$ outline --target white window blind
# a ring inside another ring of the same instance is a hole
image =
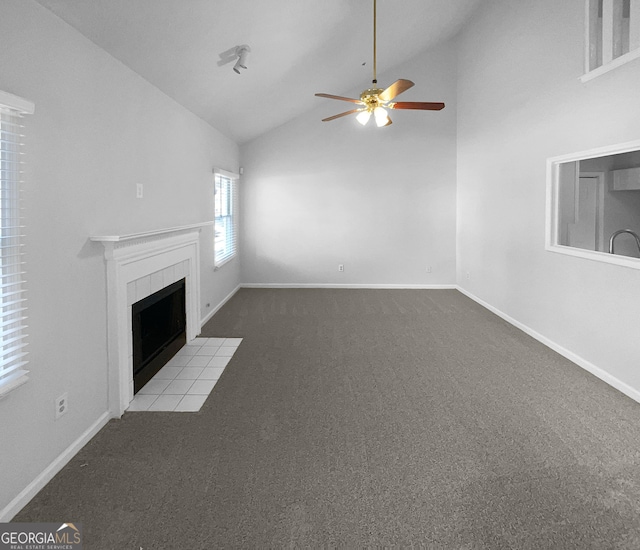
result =
[[[218,268],[235,256],[237,251],[237,185],[238,175],[224,170],[214,169],[214,201],[215,213],[214,236],[215,258],[215,267]]]
[[[24,225],[22,219],[21,196],[22,178],[24,166],[24,154],[22,148],[24,136],[23,115],[34,113],[34,107],[31,102],[4,92],[0,92],[0,397],[27,381],[28,377],[26,354],[26,304],[24,294]]]

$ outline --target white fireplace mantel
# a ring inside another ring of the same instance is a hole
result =
[[[165,235],[194,230],[200,230],[200,228],[205,226],[214,225],[214,221],[200,223],[156,230],[123,235],[116,235],[98,236],[90,237],[90,240],[95,242],[110,243],[120,243],[135,242],[147,238],[151,238],[151,239]]]
[[[96,236],[90,237],[91,241],[103,243],[107,278],[107,325],[109,382],[108,393],[109,407],[112,417],[120,418],[133,398],[133,379],[132,304],[185,277],[185,290],[186,330],[187,341],[194,339],[200,332],[200,280],[199,234],[202,226],[213,225],[213,221],[190,225],[125,235]]]

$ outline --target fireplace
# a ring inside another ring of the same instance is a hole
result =
[[[92,241],[102,243],[106,265],[107,287],[107,334],[109,369],[109,406],[112,417],[119,418],[129,406],[134,394],[133,365],[133,305],[159,291],[184,279],[186,331],[186,342],[193,340],[200,332],[199,236],[201,227],[214,224],[212,222],[126,235],[91,236]]]
[[[156,292],[132,305],[133,380],[134,384],[134,394],[138,392],[177,352],[186,342],[185,293],[185,278]]]

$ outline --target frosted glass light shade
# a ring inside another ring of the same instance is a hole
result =
[[[387,111],[382,107],[377,107],[373,112],[377,126],[381,127],[387,124],[388,120]]]
[[[371,113],[368,111],[363,111],[358,114],[356,118],[358,122],[362,125],[366,125],[369,120]]]

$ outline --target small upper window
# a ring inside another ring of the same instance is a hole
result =
[[[21,215],[20,197],[24,167],[24,159],[22,147],[24,139],[24,127],[22,115],[34,113],[34,106],[31,102],[4,92],[0,92],[0,397],[19,386],[28,380],[26,354],[26,308],[24,294],[24,255],[23,244],[24,225]]]
[[[581,79],[588,80],[640,56],[640,0],[586,0],[586,33],[585,74]]]
[[[216,269],[233,258],[236,254],[237,248],[237,175],[226,171],[214,169],[215,179],[214,198],[215,216],[214,235],[215,265]]]

